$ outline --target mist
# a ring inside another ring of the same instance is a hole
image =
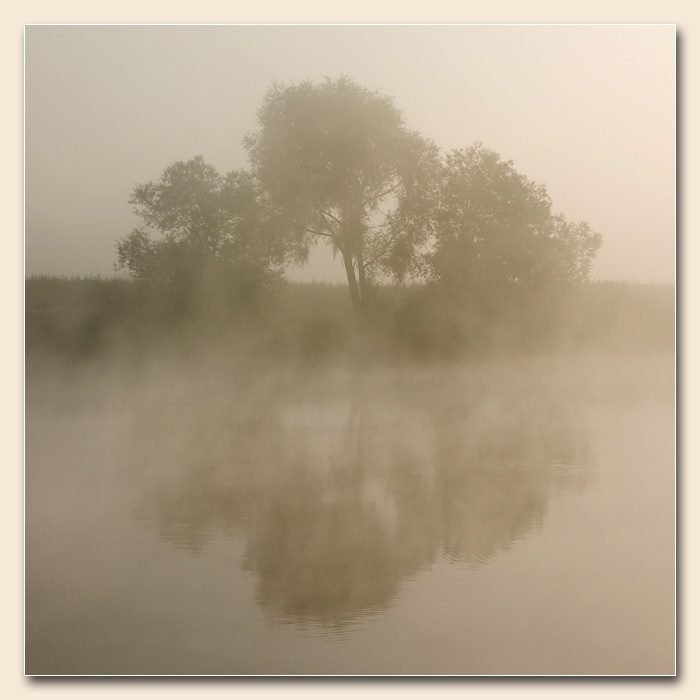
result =
[[[25,673],[34,676],[225,675],[665,676],[675,674],[675,38],[672,27],[663,26],[263,27],[29,26],[26,33],[25,516]]]
[[[127,200],[135,183],[155,179],[167,164],[200,154],[223,172],[247,166],[242,137],[253,129],[261,98],[273,81],[294,82],[348,75],[364,86],[393,95],[409,126],[434,139],[443,150],[466,147],[478,139],[536,182],[547,184],[556,208],[575,220],[586,220],[607,239],[592,271],[593,279],[672,283],[675,278],[675,26],[588,26],[301,26],[28,26],[26,33],[26,273],[65,275],[112,274],[115,241],[137,224]],[[314,266],[300,266],[292,279],[342,281],[344,273],[321,246],[315,251]]]
[[[67,363],[45,356],[28,364],[26,395],[26,671],[32,675],[117,674],[326,675],[670,674],[674,668],[674,366],[672,353],[589,353],[470,359],[466,362],[378,362],[363,355],[313,363],[305,353],[293,361],[176,350]]]

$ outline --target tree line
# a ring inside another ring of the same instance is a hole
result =
[[[545,186],[534,183],[482,143],[444,153],[429,139],[408,127],[392,98],[344,78],[270,86],[257,113],[257,131],[243,138],[251,168],[221,174],[200,156],[168,166],[157,181],[136,186],[129,200],[143,224],[117,242],[117,269],[125,269],[137,280],[175,285],[184,290],[207,288],[206,293],[235,294],[245,299],[280,278],[286,266],[306,262],[314,242],[324,241],[344,266],[352,308],[361,317],[371,308],[378,282],[390,278],[399,283],[415,279],[455,296],[487,296],[508,287],[515,289],[551,282],[568,283],[585,281],[603,239],[586,222],[572,222],[554,211]]]

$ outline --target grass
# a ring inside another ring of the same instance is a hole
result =
[[[377,289],[377,301],[367,322],[359,324],[353,314],[345,285],[321,283],[286,283],[244,303],[236,298],[199,299],[196,305],[183,290],[150,287],[120,277],[60,277],[41,275],[25,279],[25,354],[47,353],[76,358],[93,357],[107,353],[148,352],[167,344],[182,348],[207,347],[274,357],[293,357],[315,361],[365,353],[375,357],[408,358],[421,361],[489,354],[523,354],[584,351],[627,352],[672,351],[675,346],[675,288],[669,285],[648,285],[619,282],[602,282],[495,293],[450,295],[421,286],[398,288],[384,286]]]

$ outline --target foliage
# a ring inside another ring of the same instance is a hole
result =
[[[183,296],[229,294],[250,295],[259,287],[269,283],[278,277],[285,256],[278,230],[279,222],[252,174],[242,171],[234,171],[222,176],[199,155],[186,162],[176,162],[165,169],[159,181],[137,185],[129,201],[144,224],[117,243],[118,262],[115,269],[126,269],[137,280],[155,283],[170,283],[179,287]]]
[[[117,242],[117,269],[126,269],[136,281],[168,288],[169,315],[198,315],[204,311],[226,321],[233,306],[254,308],[263,291],[280,279],[285,263],[306,261],[313,243],[324,240],[344,264],[352,306],[363,320],[401,326],[412,315],[395,304],[389,313],[383,281],[431,281],[426,295],[411,296],[420,308],[430,309],[450,336],[450,313],[463,314],[449,300],[468,305],[472,322],[457,321],[451,338],[459,347],[473,342],[473,336],[484,330],[480,319],[498,315],[524,288],[585,282],[602,240],[586,222],[572,222],[554,212],[547,190],[518,172],[513,164],[479,144],[442,155],[433,142],[407,127],[391,96],[366,89],[346,77],[270,86],[258,112],[258,130],[244,139],[253,169],[220,174],[200,156],[168,166],[158,181],[136,186],[129,201],[144,224]]]
[[[289,86],[275,84],[268,90],[258,114],[259,131],[245,138],[245,142],[255,173],[294,226],[296,258],[303,260],[307,257],[311,242],[320,238],[328,242],[335,253],[340,253],[345,267],[353,306],[358,310],[366,304],[371,283],[382,272],[401,278],[415,271],[418,250],[429,238],[431,192],[438,163],[437,150],[433,143],[406,128],[401,115],[390,97],[361,87],[346,77],[335,80],[327,79],[321,83],[304,82]]]
[[[430,257],[430,273],[433,280],[437,280],[452,288],[502,288],[510,284],[528,284],[548,282],[580,282],[586,279],[602,239],[587,223],[570,223],[563,215],[552,215],[552,204],[545,187],[534,183],[516,170],[511,161],[504,161],[494,152],[478,143],[469,148],[453,151],[446,156],[440,183],[440,191],[435,220],[435,247]]]

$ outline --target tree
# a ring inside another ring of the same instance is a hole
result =
[[[234,171],[222,176],[199,155],[188,161],[175,163],[166,168],[159,181],[135,186],[129,201],[144,224],[117,242],[117,270],[126,269],[137,280],[175,285],[183,295],[201,293],[206,285],[218,287],[208,290],[214,294],[222,292],[222,284],[227,292],[250,296],[255,290],[277,278],[285,256],[277,230],[277,218],[252,174],[242,171]]]
[[[516,170],[511,161],[504,161],[494,152],[477,143],[470,148],[453,151],[446,156],[441,176],[439,201],[435,221],[435,245],[430,257],[431,278],[451,288],[487,287],[495,290],[510,285],[530,285],[548,281],[577,282],[586,280],[602,239],[586,222],[571,223],[562,215],[553,215],[551,201],[545,187],[534,183]]]
[[[416,271],[419,249],[429,239],[431,190],[438,163],[437,149],[431,142],[406,128],[401,115],[390,97],[367,90],[344,76],[336,80],[326,79],[320,83],[307,82],[291,85],[274,84],[267,92],[258,114],[259,131],[244,140],[256,175],[267,189],[273,201],[285,211],[294,231],[296,258],[306,260],[312,242],[321,239],[326,241],[343,259],[353,308],[360,314],[366,307],[372,281],[381,273],[388,273],[399,279]]]

